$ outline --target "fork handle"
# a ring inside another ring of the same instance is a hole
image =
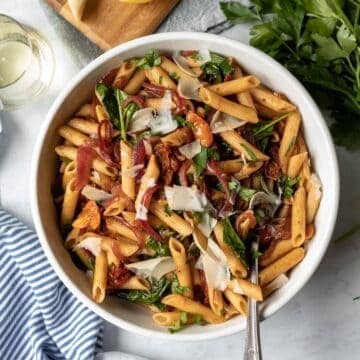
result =
[[[262,359],[260,339],[259,323],[258,304],[256,300],[249,298],[248,305],[248,316],[247,321],[246,340],[244,356],[244,360],[260,360]]]
[[[261,347],[260,337],[259,320],[258,302],[252,298],[248,298],[248,308],[247,323],[246,338],[244,356],[244,360],[262,360]],[[251,281],[256,284],[258,284],[258,260],[256,257],[253,261],[251,275]],[[258,251],[258,243],[254,241],[253,246],[253,251]]]

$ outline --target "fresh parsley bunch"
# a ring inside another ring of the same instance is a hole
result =
[[[330,110],[334,120],[330,125],[334,140],[337,144],[351,149],[360,148],[360,0],[251,0],[249,7],[237,2],[220,2],[220,6],[228,20],[235,24],[239,24],[247,22],[257,22],[250,29],[250,44],[260,49],[276,59],[294,74],[308,89],[321,107],[325,110]]]

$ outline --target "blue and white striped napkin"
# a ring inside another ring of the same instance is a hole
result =
[[[0,360],[54,359],[85,360],[93,359],[95,354],[102,349],[103,327],[102,320],[75,298],[61,282],[51,267],[43,251],[35,233],[18,220],[0,208]]]

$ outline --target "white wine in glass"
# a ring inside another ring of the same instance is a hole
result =
[[[19,108],[34,100],[44,93],[49,86],[52,79],[54,67],[54,57],[51,49],[47,43],[38,33],[31,29],[20,24],[15,20],[6,15],[0,14],[0,110],[11,110]]]

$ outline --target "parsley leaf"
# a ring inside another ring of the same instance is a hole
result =
[[[250,201],[250,200],[252,197],[257,191],[256,189],[251,189],[241,185],[239,181],[235,179],[232,179],[229,183],[228,185],[230,190],[233,191],[234,191],[238,194],[240,198],[246,201]]]
[[[164,205],[164,210],[167,216],[171,216],[172,212],[172,210],[168,204]]]
[[[233,24],[241,24],[253,20],[261,20],[261,19],[255,8],[250,8],[237,2],[231,1],[229,2],[220,2],[220,6],[225,15],[229,21]]]
[[[146,244],[146,246],[150,249],[154,251],[154,253],[155,253],[153,257],[157,257],[170,256],[170,252],[168,244],[157,241],[154,238],[150,236],[147,241]]]
[[[227,244],[234,252],[241,261],[247,268],[246,257],[246,248],[244,243],[239,236],[235,231],[232,226],[229,219],[227,218],[226,218],[222,221],[224,229],[223,232],[223,237],[225,244]]]
[[[255,251],[252,251],[252,257],[254,260],[260,258],[263,254],[263,253],[257,250],[253,250]]]
[[[250,28],[250,44],[262,50],[280,62],[300,80],[311,93],[315,99],[324,110],[329,110],[334,120],[330,125],[332,134],[336,143],[351,150],[360,148],[360,37],[359,24],[360,2],[352,0],[298,0],[294,1],[282,0],[250,0],[249,5],[245,6],[239,2],[231,2],[220,5],[226,17],[233,23],[241,23],[245,21],[258,22]],[[268,140],[265,138],[258,140],[258,147],[266,148]],[[213,78],[216,82],[219,75],[214,74]]]
[[[284,198],[290,198],[293,194],[295,190],[298,183],[298,179],[296,178],[291,178],[285,175],[282,175],[279,180],[278,183],[282,190]]]
[[[177,277],[172,281],[171,286],[171,292],[174,294],[184,295],[186,293],[190,290],[187,286],[181,286],[179,282]]]
[[[180,318],[173,326],[168,329],[170,333],[175,333],[183,329],[183,325],[186,325],[188,321],[188,319],[187,312],[183,311],[180,314]]]
[[[160,54],[157,51],[153,50],[152,50],[147,53],[141,58],[136,61],[136,66],[141,69],[146,69],[144,70],[150,69],[155,66],[159,66],[161,63],[162,62]]]
[[[226,76],[232,74],[235,70],[232,66],[227,59],[215,53],[211,53],[211,60],[203,64],[201,67],[204,73],[205,80],[210,83],[218,83],[223,81]]]

